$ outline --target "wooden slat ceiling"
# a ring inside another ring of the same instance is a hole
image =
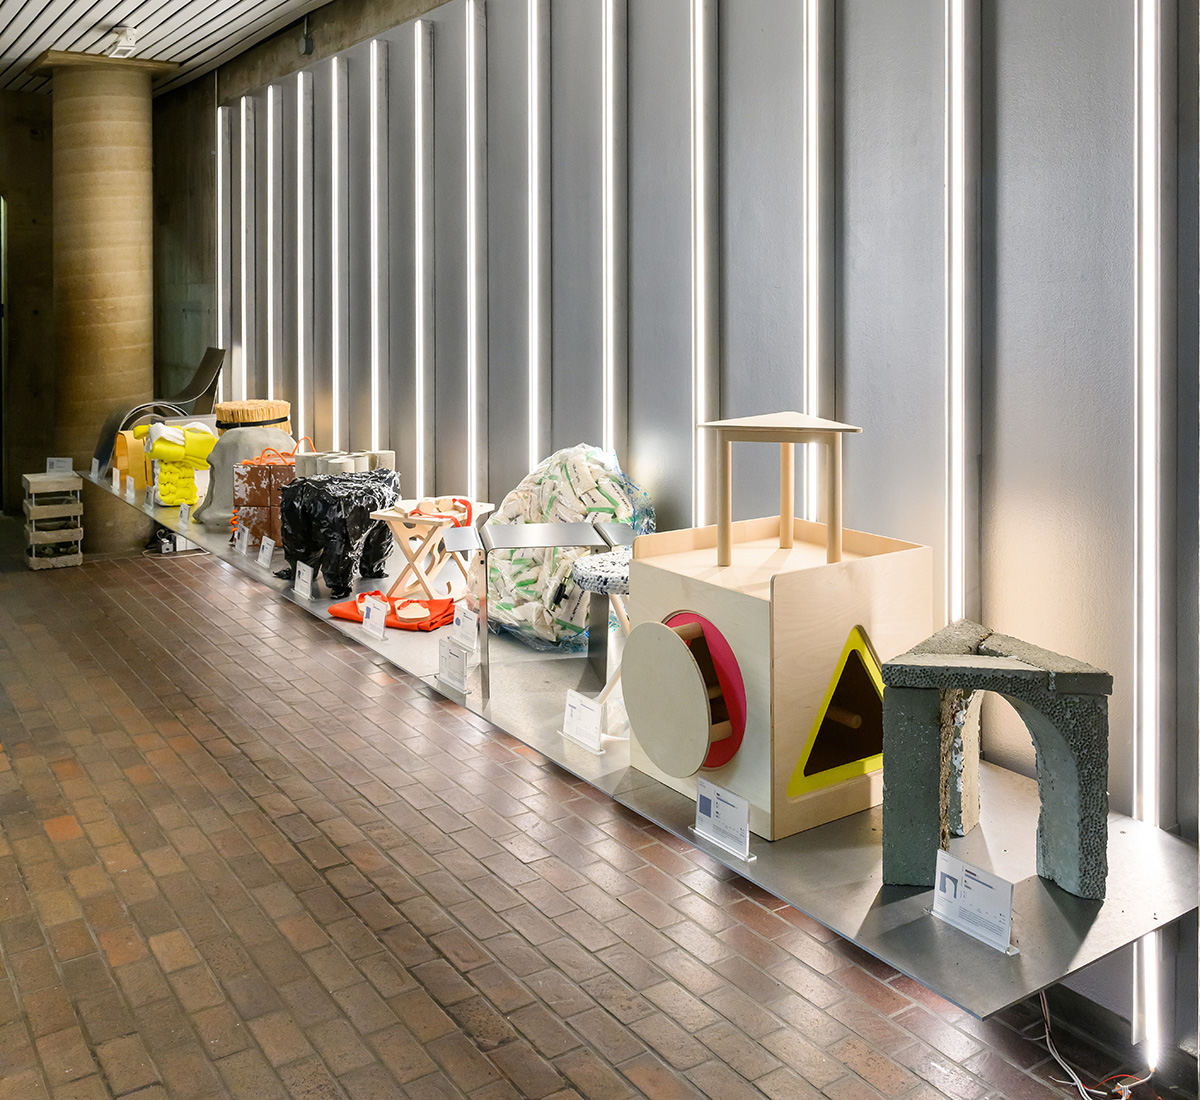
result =
[[[117,27],[134,26],[139,30],[135,59],[177,62],[180,70],[155,82],[156,94],[207,73],[256,43],[284,28],[329,0],[0,0],[0,91],[49,92],[50,77],[30,72],[33,62],[48,49],[104,54],[113,43]]]

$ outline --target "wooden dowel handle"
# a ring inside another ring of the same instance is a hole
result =
[[[711,743],[722,740],[732,735],[733,729],[731,721],[724,721],[719,723],[713,724],[710,728],[709,742]]]
[[[843,708],[835,706],[829,706],[826,711],[826,716],[831,720],[850,729],[857,729],[861,728],[863,720],[861,716]]]

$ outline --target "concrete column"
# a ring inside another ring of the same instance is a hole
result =
[[[152,125],[150,83],[153,75],[174,70],[171,64],[51,51],[39,60],[38,67],[53,74],[53,261],[57,339],[57,405],[54,436],[56,454],[73,457],[77,469],[88,469],[99,432],[109,413],[153,398],[152,193]],[[139,547],[146,539],[150,521],[109,495],[92,489],[85,498],[85,552],[114,552]]]

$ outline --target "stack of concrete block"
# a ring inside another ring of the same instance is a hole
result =
[[[330,474],[362,472],[380,468],[395,470],[395,452],[390,450],[345,452],[344,451],[314,452],[296,455],[296,477],[304,477],[319,474]]]

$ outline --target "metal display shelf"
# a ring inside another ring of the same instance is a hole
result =
[[[1109,897],[1102,902],[1079,899],[1036,875],[1035,842],[1039,804],[1036,782],[986,763],[981,768],[981,823],[969,836],[951,841],[951,853],[1015,883],[1012,925],[1017,954],[1002,955],[930,915],[932,889],[886,886],[881,883],[881,809],[877,807],[771,843],[752,836],[753,862],[743,862],[691,833],[695,803],[629,766],[628,741],[608,736],[604,755],[596,756],[558,734],[567,688],[595,693],[602,684],[583,656],[537,653],[504,634],[492,638],[491,693],[483,697],[478,666],[471,673],[465,696],[437,681],[438,643],[436,632],[390,631],[379,641],[357,624],[327,618],[328,599],[303,600],[251,555],[239,555],[226,535],[210,533],[194,522],[180,531],[177,509],[127,502],[240,571],[265,584],[442,694],[481,716],[654,823],[680,837],[850,941],[977,1017],[986,1017],[1053,984],[1196,909],[1199,889],[1196,846],[1116,812],[1109,815]],[[390,580],[359,581],[359,590],[386,589]],[[82,476],[111,493],[107,480]],[[282,567],[282,556],[277,552],[272,569]]]

